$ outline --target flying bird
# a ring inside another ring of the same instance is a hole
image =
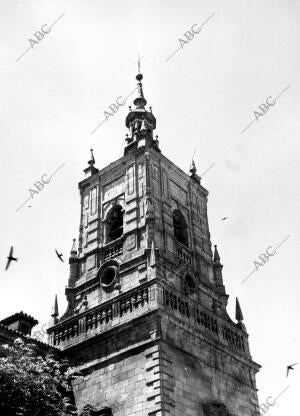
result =
[[[287,368],[287,378],[289,373],[290,370],[294,370],[294,368],[293,367],[299,363],[294,363],[296,364],[288,365]]]
[[[60,255],[56,249],[55,251],[57,256],[60,260],[60,261],[64,262],[64,260],[62,258],[63,254],[61,253]]]
[[[220,220],[224,220],[228,219],[228,217],[224,217]]]
[[[9,256],[7,258],[8,260],[6,264],[5,270],[7,270],[9,268],[11,261],[18,261],[18,258],[13,257],[13,246],[11,246]]]

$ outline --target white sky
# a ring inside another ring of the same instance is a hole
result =
[[[235,297],[239,297],[250,339],[252,358],[263,366],[257,378],[260,402],[289,388],[269,411],[271,416],[278,416],[299,409],[300,363],[287,380],[286,365],[299,361],[299,201],[299,105],[299,2],[290,0],[214,1],[82,1],[24,1],[0,0],[1,65],[0,70],[1,189],[2,193],[0,255],[2,259],[0,274],[1,283],[0,314],[2,318],[20,310],[30,313],[43,324],[48,321],[54,295],[58,293],[60,314],[65,308],[64,288],[67,283],[69,269],[67,261],[73,237],[78,237],[80,204],[77,186],[89,158],[89,148],[94,147],[97,168],[101,168],[121,156],[126,130],[124,123],[132,98],[91,136],[90,132],[104,119],[103,113],[118,96],[126,97],[135,87],[137,53],[141,52],[144,93],[156,117],[161,151],[186,171],[196,146],[195,159],[199,175],[214,163],[201,182],[210,191],[208,212],[212,244],[218,244],[227,291],[230,295],[228,311],[233,318]],[[66,163],[45,188],[16,213],[17,208],[29,197],[29,188],[46,173],[50,176],[62,163]],[[290,236],[272,258],[242,285],[241,281],[254,269],[254,261],[271,245],[274,249],[286,236]],[[255,110],[270,96],[274,97],[290,86],[269,111],[241,135],[241,131],[253,120]],[[30,46],[28,39],[45,24],[50,25],[64,13],[47,36],[16,63],[17,58]],[[202,31],[167,62],[167,58],[180,46],[178,40],[194,24],[200,25],[214,13],[213,17],[202,27]],[[4,268],[10,245],[14,245],[19,262],[5,272]],[[59,262],[54,252],[55,247],[64,253],[66,263]]]

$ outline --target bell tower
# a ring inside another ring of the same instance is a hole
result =
[[[100,170],[96,169],[93,151],[85,171],[85,177],[79,184],[81,207],[78,248],[74,240],[69,260],[70,272],[66,293],[68,307],[63,315],[59,316],[56,302],[52,315],[52,324],[48,330],[49,342],[69,357],[83,376],[74,381],[74,392],[78,409],[91,415],[142,416],[259,416],[255,375],[260,367],[251,358],[247,334],[240,305],[236,300],[236,322],[230,318],[226,310],[228,298],[223,281],[221,260],[216,245],[212,252],[207,213],[208,191],[202,186],[193,161],[188,175],[161,153],[157,137],[152,136],[157,123],[150,107],[147,111],[142,82],[143,76],[139,73],[136,78],[138,82],[137,95],[126,119],[127,134],[123,157]]]

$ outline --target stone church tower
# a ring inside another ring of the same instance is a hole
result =
[[[68,356],[83,375],[73,382],[77,408],[89,415],[144,416],[259,416],[255,376],[260,366],[253,361],[249,351],[248,338],[239,302],[236,303],[236,323],[228,316],[226,309],[228,299],[223,282],[220,258],[216,245],[212,254],[207,214],[207,191],[202,185],[193,162],[189,176],[161,153],[158,140],[152,136],[157,123],[151,108],[147,109],[142,84],[143,75],[137,74],[137,97],[126,119],[127,134],[124,156],[99,171],[96,167],[93,152],[85,172],[85,179],[80,182],[81,213],[78,250],[74,241],[69,261],[70,272],[66,293],[68,304],[66,312],[59,318],[56,301],[52,313],[52,324],[48,330],[49,342]]]

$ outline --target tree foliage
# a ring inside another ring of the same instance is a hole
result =
[[[36,345],[25,342],[21,339],[17,338],[13,345],[0,345],[0,414],[7,416],[56,416],[77,415],[76,407],[72,405],[73,397],[71,386],[72,372],[74,375],[74,369],[70,368],[66,360],[58,360],[50,353],[44,356],[38,353]]]

